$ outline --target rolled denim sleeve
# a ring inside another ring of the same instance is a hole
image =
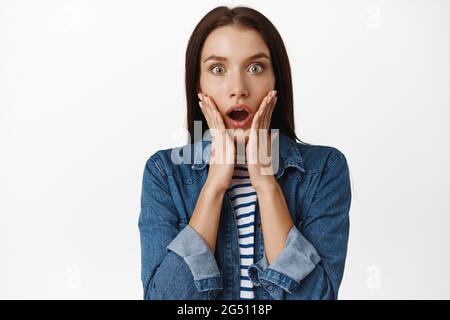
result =
[[[214,299],[220,289],[222,291],[222,274],[217,265],[215,258],[203,238],[190,226],[181,224],[177,208],[171,196],[168,184],[168,177],[156,153],[147,161],[144,171],[142,187],[141,204],[139,219],[139,226],[141,246],[141,276],[144,292],[144,299],[155,300],[167,299],[174,300],[184,299],[197,300]]]
[[[292,293],[298,286],[301,281],[314,269],[321,259],[314,247],[301,235],[296,226],[292,226],[289,232],[284,249],[269,266],[265,253],[262,259],[249,267],[249,277],[255,281],[257,285],[268,284],[264,287],[270,291],[273,287],[269,283],[275,284],[288,293]]]
[[[215,258],[204,239],[188,224],[167,247],[167,249],[171,250],[184,259],[193,275],[194,283],[198,290],[202,291],[214,289],[222,289],[222,275],[217,265]]]
[[[337,299],[338,291],[344,270],[347,247],[349,227],[349,214],[351,199],[351,192],[348,166],[345,157],[341,152],[330,158],[320,180],[310,207],[298,226],[294,225],[290,230],[283,250],[269,266],[265,253],[263,258],[249,267],[249,277],[255,286],[262,286],[275,300],[292,299]]]

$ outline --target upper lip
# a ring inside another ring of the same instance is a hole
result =
[[[228,115],[233,111],[237,109],[242,109],[246,111],[250,114],[252,114],[252,110],[246,105],[244,104],[237,104],[233,106],[228,109],[226,114]]]

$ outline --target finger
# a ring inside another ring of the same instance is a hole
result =
[[[214,123],[213,115],[211,113],[207,104],[204,99],[203,102],[200,102],[202,111],[204,115],[207,122],[208,130],[209,130],[209,134],[213,142],[215,140],[216,132],[215,133],[216,129]]]
[[[265,155],[269,155],[271,153],[270,148],[270,144],[268,139],[271,114],[273,107],[275,103],[275,98],[277,97],[272,97],[266,108],[265,112],[264,113],[263,119],[261,119],[261,129],[264,131],[260,133],[263,135],[260,138],[263,140],[259,141],[259,148],[263,148],[261,150]]]
[[[202,112],[207,120],[208,126],[209,127],[211,128],[213,124],[212,121],[208,106],[208,104],[205,96],[199,93],[198,96],[201,101],[199,104],[201,108]]]
[[[206,111],[205,107],[202,101],[199,101],[198,103],[202,113],[208,125],[208,128],[210,123],[207,113],[206,112]]]
[[[206,97],[200,94],[199,93],[199,98],[203,101],[199,102],[199,103],[201,107],[202,111],[205,116],[207,120],[209,131],[211,138],[210,161],[210,165],[215,164],[217,160],[216,157],[216,144],[217,142],[215,130],[216,130],[214,116],[209,105]]]
[[[274,101],[273,102],[272,108],[270,108],[270,113],[269,118],[268,129],[270,126],[271,121],[272,123],[272,118],[273,112],[277,106],[278,98],[279,97],[275,97]]]
[[[214,140],[218,133],[216,132],[220,130],[218,127],[217,122],[217,118],[214,110],[211,105],[209,97],[205,96],[204,95],[204,100],[205,104],[204,104],[206,112],[207,113],[210,120],[210,124],[209,126],[211,134]]]
[[[209,107],[208,101],[206,98],[206,96],[203,96],[202,104],[203,108],[203,112],[208,116],[208,125],[210,129],[214,128],[214,119],[213,119],[211,111]]]
[[[221,129],[218,123],[217,110],[217,109],[210,98],[210,97],[205,96],[205,101],[207,105],[207,108],[211,118],[214,130],[218,130],[219,131]]]
[[[265,131],[261,133],[264,135],[261,137],[258,136],[258,144],[259,148],[265,149],[266,150],[266,154],[271,154],[270,149],[270,144],[268,140],[270,121],[272,116],[272,112],[277,100],[275,96],[276,92],[275,91],[271,91],[268,96],[267,102],[261,117],[260,124],[260,128],[258,129],[262,129]],[[259,141],[260,139],[259,138],[262,138],[262,141]]]
[[[264,117],[265,109],[266,109],[269,102],[270,94],[266,96],[265,96],[252,123],[252,129],[251,134],[255,135],[254,136],[254,139],[252,139],[253,144],[250,146],[251,150],[250,149],[251,154],[255,155],[257,152],[257,146],[259,142],[259,130],[264,127],[262,127],[262,121]]]
[[[246,148],[246,154],[249,164],[257,164],[257,149],[258,141],[259,129],[261,125],[261,119],[264,109],[267,104],[268,98],[270,96],[265,96],[262,101],[259,108],[255,113],[252,123],[249,135],[249,139]]]
[[[207,100],[211,108],[216,114],[216,122],[218,129],[223,130],[224,133],[225,131],[225,127],[222,115],[221,115],[219,110],[212,98],[208,97],[207,96]]]
[[[270,107],[271,101],[272,103],[273,95],[273,91],[272,91],[265,97],[267,97],[266,102],[263,106],[262,104],[261,112],[262,112],[261,117],[263,120],[267,112],[267,108]]]
[[[230,157],[230,154],[234,152],[233,150],[234,146],[232,138],[228,133],[225,126],[223,118],[220,112],[213,99],[213,98],[206,96],[205,100],[208,104],[208,108],[211,113],[211,117],[213,118],[214,126],[214,130],[217,130],[216,134],[220,140],[216,142],[220,144],[219,146],[225,153],[221,153],[222,157],[225,154],[227,158],[223,161],[227,161],[227,163],[234,163],[233,154]]]
[[[215,121],[215,117],[209,102],[209,100],[207,96],[204,96],[205,108],[205,109],[209,116],[211,121],[211,129],[216,128]]]
[[[263,129],[267,127],[266,126],[268,110],[270,108],[272,101],[272,99],[270,95],[269,98],[264,108],[263,113],[261,117],[261,127],[259,128]]]
[[[253,119],[252,122],[251,129],[255,130],[257,133],[257,131],[259,128],[262,115],[263,111],[263,109],[267,103],[268,97],[267,95],[266,97],[264,97],[262,102],[261,103],[259,108],[255,114]]]
[[[277,97],[273,97],[267,107],[263,121],[262,127],[268,129],[269,129],[270,125],[271,118],[274,107],[276,103]]]
[[[206,120],[208,127],[211,128],[212,126],[212,122],[210,118],[209,112],[208,112],[206,104],[200,100],[199,105],[204,116]]]
[[[268,94],[269,98],[267,104],[264,109],[262,119],[262,127],[266,128],[267,122],[267,118],[270,111],[271,106],[272,106],[276,91],[272,91]]]
[[[274,108],[275,108],[278,97],[274,96],[272,100],[270,106],[269,110],[268,108],[267,116],[265,118],[264,128],[267,129],[267,134],[265,135],[266,139],[265,143],[267,143],[267,155],[271,155],[271,148],[272,138],[270,132],[270,125],[273,112]]]

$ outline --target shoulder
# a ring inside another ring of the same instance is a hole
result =
[[[304,168],[306,174],[317,174],[329,169],[337,165],[338,164],[342,165],[347,166],[347,159],[343,151],[335,147],[327,145],[318,145],[306,144],[298,142],[295,142],[295,145],[300,154],[302,158]]]
[[[184,144],[186,145],[157,150],[157,151],[150,155],[146,162],[146,167],[153,166],[153,168],[158,170],[160,175],[173,177],[182,182],[190,183],[202,173],[192,169],[192,166],[195,162],[195,153],[194,155],[195,148],[194,144]]]

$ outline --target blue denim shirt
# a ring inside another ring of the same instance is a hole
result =
[[[157,151],[147,161],[144,169],[139,224],[141,247],[141,277],[145,299],[228,300],[238,300],[240,285],[240,258],[236,218],[229,196],[225,193],[222,204],[215,254],[210,250],[205,240],[188,223],[192,215],[199,195],[208,175],[211,141],[201,139],[194,144]],[[279,131],[279,164],[275,176],[284,194],[294,226],[290,229],[284,249],[269,265],[265,255],[260,213],[258,203],[255,211],[254,262],[248,269],[250,279],[254,285],[255,300],[336,299],[344,271],[349,231],[349,213],[351,201],[351,191],[348,165],[345,156],[338,149],[329,146],[309,145],[298,143]]]

